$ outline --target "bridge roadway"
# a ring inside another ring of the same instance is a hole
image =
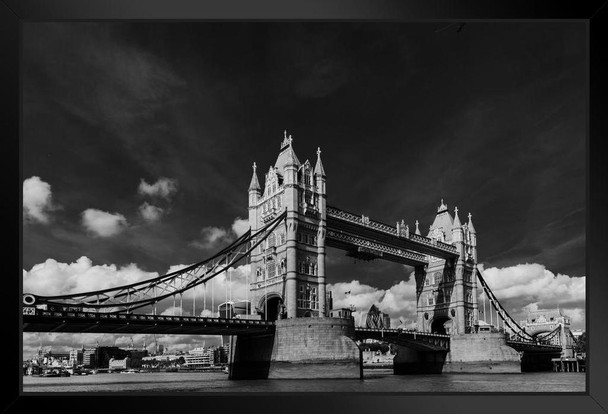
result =
[[[24,306],[23,323],[23,332],[106,333],[122,333],[135,334],[139,333],[162,334],[235,335],[253,335],[275,333],[275,323],[271,321],[244,319],[232,319],[140,314],[119,314],[83,312],[47,311]],[[374,339],[392,343],[421,351],[449,351],[450,336],[438,334],[397,329],[355,328],[355,340]],[[508,345],[519,351],[530,353],[561,353],[561,346],[557,345],[536,344],[522,341],[507,341]]]
[[[24,307],[23,318],[23,332],[108,333],[122,333],[135,334],[139,333],[170,334],[233,335],[254,335],[266,333],[274,333],[276,324],[272,321],[245,319],[232,319],[161,315],[137,314],[118,314],[86,312],[52,311],[42,310],[31,307]],[[355,340],[376,339],[403,345],[422,350],[447,350],[449,346],[449,335],[442,335],[394,329],[381,329],[355,328]]]
[[[355,328],[355,340],[373,339],[392,343],[421,351],[448,351],[450,343],[450,335],[446,335],[396,329],[360,328]]]
[[[84,312],[47,311],[35,310],[34,314],[25,314],[28,308],[24,308],[23,327],[23,332],[59,332],[82,333],[124,333],[135,334],[139,333],[170,334],[230,335],[244,335],[268,333],[275,333],[275,322],[259,320],[231,319],[184,316],[153,315],[139,314],[119,314]]]
[[[562,350],[562,346],[560,345],[544,344],[513,340],[507,340],[507,345],[511,347],[520,352],[533,353],[554,353],[561,354]]]

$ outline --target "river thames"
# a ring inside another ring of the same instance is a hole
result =
[[[85,376],[49,377],[23,376],[23,391],[27,393],[79,393],[110,392],[119,394],[137,392],[149,393],[174,392],[202,393],[243,392],[247,393],[316,392],[356,392],[435,393],[502,392],[585,392],[585,373],[555,373],[551,372],[507,374],[445,374],[396,376],[392,374],[392,369],[364,370],[364,379],[276,380],[229,380],[226,373],[178,372],[165,372],[128,374],[108,373]]]

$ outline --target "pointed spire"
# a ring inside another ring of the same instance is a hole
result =
[[[316,175],[325,176],[325,172],[321,161],[321,152],[320,147],[318,147],[317,152],[317,161],[314,170],[314,174]]]
[[[249,191],[261,191],[261,188],[258,179],[256,169],[257,171],[257,166],[255,162],[254,162],[252,167],[253,169],[253,173],[250,185],[249,187]]]
[[[473,233],[477,233],[476,232],[473,225],[471,217],[472,217],[472,215],[469,211],[468,218],[469,219],[468,224],[469,232]]]
[[[415,234],[420,235],[421,235],[419,228],[419,222],[420,221],[416,220],[415,225],[416,225]]]
[[[454,210],[455,214],[455,215],[453,223],[453,228],[460,227],[461,225],[461,223],[459,219],[458,213],[458,209],[456,206]]]
[[[287,146],[291,146],[292,144],[292,140],[293,140],[291,135],[287,136],[287,133],[285,129],[284,131],[284,138],[281,145],[281,150],[285,148]]]
[[[287,136],[287,132],[284,130],[284,139],[281,145],[281,149],[279,155],[275,164],[275,168],[278,168],[281,175],[285,172],[283,170],[285,165],[291,165],[300,166],[300,163],[293,149],[292,143],[293,139],[291,135]]]
[[[444,204],[444,201],[442,197],[441,202],[441,204],[438,208],[437,212],[439,213],[445,211],[447,211],[448,208],[447,205]]]

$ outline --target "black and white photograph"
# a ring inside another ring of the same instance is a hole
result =
[[[183,393],[584,393],[587,389],[587,276],[588,26],[582,21],[462,21],[26,21],[21,27],[21,218],[22,394]]]

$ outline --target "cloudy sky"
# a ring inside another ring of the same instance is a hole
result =
[[[263,172],[275,161],[285,129],[292,134],[297,157],[314,161],[320,145],[327,178],[328,204],[389,223],[403,219],[412,226],[419,219],[423,233],[429,227],[442,197],[451,210],[458,205],[461,220],[471,211],[478,235],[479,260],[496,295],[516,319],[524,319],[528,310],[559,307],[571,316],[575,328],[584,328],[585,234],[586,62],[585,26],[577,23],[467,23],[460,32],[444,23],[50,23],[26,22],[23,28],[23,125],[21,146],[23,190],[23,283],[25,292],[49,294],[96,289],[153,277],[206,258],[247,229],[247,190],[254,160]],[[414,288],[410,269],[389,262],[356,263],[338,250],[329,250],[327,274],[336,307],[352,305],[365,312],[373,302],[397,320],[414,318]],[[24,357],[41,343],[57,350],[83,343],[127,344],[132,338],[107,335],[29,334],[24,334]],[[171,347],[186,349],[200,344],[200,338],[168,337],[161,339]],[[247,268],[238,268],[233,275],[245,275]],[[184,313],[191,310],[186,298]]]

